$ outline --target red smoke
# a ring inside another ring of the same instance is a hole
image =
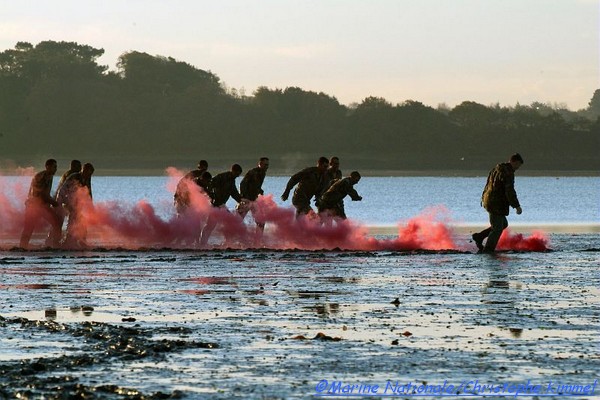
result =
[[[420,215],[412,218],[403,225],[399,225],[398,237],[390,240],[381,240],[375,241],[379,250],[438,250],[459,249],[455,241],[455,236],[445,217],[448,211],[441,207],[428,209]]]
[[[123,204],[117,201],[96,203],[86,211],[86,218],[89,228],[95,232],[100,242],[105,243],[109,242],[111,246],[117,246],[127,248],[152,247],[169,247],[178,248],[191,246],[196,238],[200,235],[201,229],[209,213],[223,211],[211,207],[209,200],[194,182],[184,182],[189,192],[191,204],[184,214],[180,216],[174,215],[165,221],[158,215],[153,206],[145,200],[140,200],[135,204]],[[169,169],[169,173],[172,177],[166,185],[174,192],[178,178],[181,174],[177,175],[175,169]],[[226,221],[226,216],[223,216],[222,220]]]
[[[476,250],[458,243],[456,234],[452,230],[446,211],[442,208],[431,209],[398,225],[398,235],[388,239],[380,239],[369,235],[366,227],[350,220],[321,219],[316,215],[296,218],[294,208],[277,206],[272,195],[260,196],[256,203],[256,212],[249,214],[243,222],[235,210],[212,207],[208,198],[194,182],[188,182],[187,187],[190,194],[190,206],[181,217],[174,214],[166,219],[161,218],[150,203],[142,199],[133,205],[117,201],[88,203],[82,209],[80,221],[83,231],[87,230],[87,242],[93,248],[195,248],[203,226],[209,216],[217,219],[218,223],[209,240],[208,248],[242,248],[297,249],[310,250],[331,249],[377,251],[450,250]],[[30,181],[20,182],[0,176],[0,236],[4,247],[18,244],[23,222],[24,203]],[[527,238],[505,232],[498,246],[498,250],[543,251],[548,249],[548,240],[543,233],[537,232]],[[174,192],[182,173],[170,167],[167,172],[171,178],[167,184],[168,191]],[[36,232],[46,235],[49,228],[47,223],[41,223]],[[264,232],[257,230],[253,218],[266,224]],[[86,204],[85,193],[79,193],[81,203]]]
[[[538,231],[532,232],[531,236],[525,238],[523,234],[513,234],[510,229],[506,229],[501,236],[497,246],[497,250],[510,250],[523,251],[540,252],[549,250],[549,240],[544,232]]]
[[[35,173],[32,167],[27,169],[20,169],[16,171],[16,175],[28,177],[25,179],[12,179],[8,177],[0,175],[0,234],[8,234],[12,236],[21,232],[24,220],[24,203],[28,192],[31,179]]]

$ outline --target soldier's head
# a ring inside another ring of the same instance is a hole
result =
[[[327,170],[329,164],[329,160],[325,157],[321,157],[318,159],[317,166],[321,171],[326,171],[326,168]]]
[[[70,166],[70,171],[77,171],[77,172],[81,171],[82,167],[82,164],[80,160],[75,160],[75,159],[71,161]]]
[[[82,168],[81,173],[83,178],[88,179],[91,177],[95,170],[94,166],[90,163],[85,163]]]
[[[57,169],[57,161],[54,159],[47,159],[45,163],[45,169],[50,175],[54,175],[56,173]]]
[[[258,166],[259,168],[266,171],[269,167],[269,158],[267,157],[261,157],[259,161]]]
[[[241,175],[242,171],[242,167],[238,164],[233,164],[231,167],[231,171],[234,177],[238,177]]]
[[[197,165],[197,167],[199,170],[206,171],[208,168],[208,162],[205,160],[200,160]]]
[[[361,176],[359,172],[357,171],[352,171],[350,175],[350,179],[353,185],[359,182],[361,178]]]
[[[334,170],[338,170],[340,165],[340,162],[338,157],[336,156],[334,156],[330,158],[329,163],[329,169]]]
[[[519,169],[520,167],[524,162],[522,157],[519,153],[515,153],[510,157],[509,161],[512,167],[515,171]]]

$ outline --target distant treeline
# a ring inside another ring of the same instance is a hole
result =
[[[539,103],[511,107],[489,106],[467,101],[453,108],[441,106],[435,109],[412,99],[395,105],[382,98],[368,97],[359,104],[344,106],[332,96],[291,87],[284,89],[259,88],[251,96],[226,87],[217,75],[172,58],[131,51],[120,55],[115,73],[96,63],[105,50],[70,42],[45,41],[35,45],[21,41],[0,55],[0,163],[16,165],[41,165],[48,156],[66,161],[75,158],[96,163],[98,169],[164,169],[167,165],[192,169],[199,158],[208,159],[212,167],[237,162],[249,169],[263,155],[270,157],[273,169],[284,172],[314,164],[319,156],[339,155],[344,170],[356,169],[373,171],[448,170],[486,170],[517,150],[524,156],[527,170],[600,171],[600,89],[595,91],[587,108],[575,112],[562,107]]]

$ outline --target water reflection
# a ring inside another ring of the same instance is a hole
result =
[[[344,277],[332,276],[329,276],[325,277],[318,277],[317,279],[321,281],[324,281],[332,283],[343,284],[348,283],[357,284],[361,282],[361,278],[357,277]]]
[[[56,320],[57,314],[57,310],[55,309],[47,309],[44,311],[44,315],[47,320]]]
[[[93,379],[116,388],[126,376],[129,385],[145,393],[191,389],[205,393],[184,393],[182,397],[199,398],[219,397],[211,391],[236,383],[265,397],[293,397],[297,393],[313,393],[315,385],[323,376],[371,377],[372,381],[389,379],[388,370],[404,377],[444,382],[477,375],[482,380],[533,379],[568,376],[577,370],[579,382],[592,377],[596,360],[589,352],[597,343],[597,314],[590,311],[598,303],[597,252],[565,251],[552,254],[504,254],[492,257],[469,254],[381,254],[356,262],[340,262],[340,255],[322,256],[330,262],[312,266],[305,253],[255,253],[264,260],[250,267],[225,258],[228,253],[160,254],[108,254],[95,269],[109,272],[85,277],[76,257],[64,258],[61,252],[49,261],[59,266],[45,276],[23,273],[1,274],[4,295],[0,323],[8,327],[0,330],[0,359],[4,367],[10,359],[13,375],[1,379],[14,387],[21,365],[17,360],[63,357],[41,374],[42,384],[59,386],[45,379],[54,367],[59,378],[72,377],[76,383]],[[107,332],[124,339],[123,343],[93,341],[111,353],[109,357],[97,357],[98,347],[92,347],[78,335],[88,331]],[[186,350],[189,344],[208,340],[224,345],[222,351]],[[134,328],[143,340],[140,347],[126,348]],[[224,391],[222,398],[236,397],[240,391]],[[95,361],[70,368],[72,360]],[[23,324],[16,317],[45,322]],[[149,359],[139,358],[145,349],[152,355]],[[127,275],[136,271],[144,272],[144,276]],[[35,265],[37,255],[32,253],[30,263]],[[32,374],[22,381],[28,384]],[[295,382],[293,387],[281,382]]]
[[[315,312],[318,316],[323,317],[328,317],[332,315],[338,314],[340,311],[340,307],[339,303],[318,303],[311,306],[306,306],[302,308],[305,310],[311,312]]]
[[[488,314],[495,316],[493,320],[497,323],[499,328],[504,329],[508,328],[510,333],[513,338],[521,338],[523,332],[523,328],[519,326],[523,324],[519,309],[521,284],[510,284],[510,277],[509,273],[511,270],[510,258],[502,255],[493,255],[487,264],[487,271],[489,275],[488,281],[483,285],[482,292],[482,304],[486,305]]]
[[[509,328],[509,330],[512,336],[516,338],[520,338],[523,332],[523,329],[521,328]]]

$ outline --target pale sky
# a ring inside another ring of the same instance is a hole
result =
[[[0,0],[0,52],[13,47],[19,40],[36,44],[43,40],[72,41],[106,50],[98,62],[115,70],[119,55],[132,50],[171,57],[216,74],[228,87],[243,90],[249,96],[260,86],[283,88],[293,86],[334,96],[343,104],[359,103],[367,96],[383,97],[394,104],[413,99],[435,108],[442,102],[451,107],[467,100],[489,105],[499,102],[502,106],[528,105],[535,101],[564,104],[571,110],[585,108],[600,83],[599,26],[600,0],[211,0],[94,0]]]

